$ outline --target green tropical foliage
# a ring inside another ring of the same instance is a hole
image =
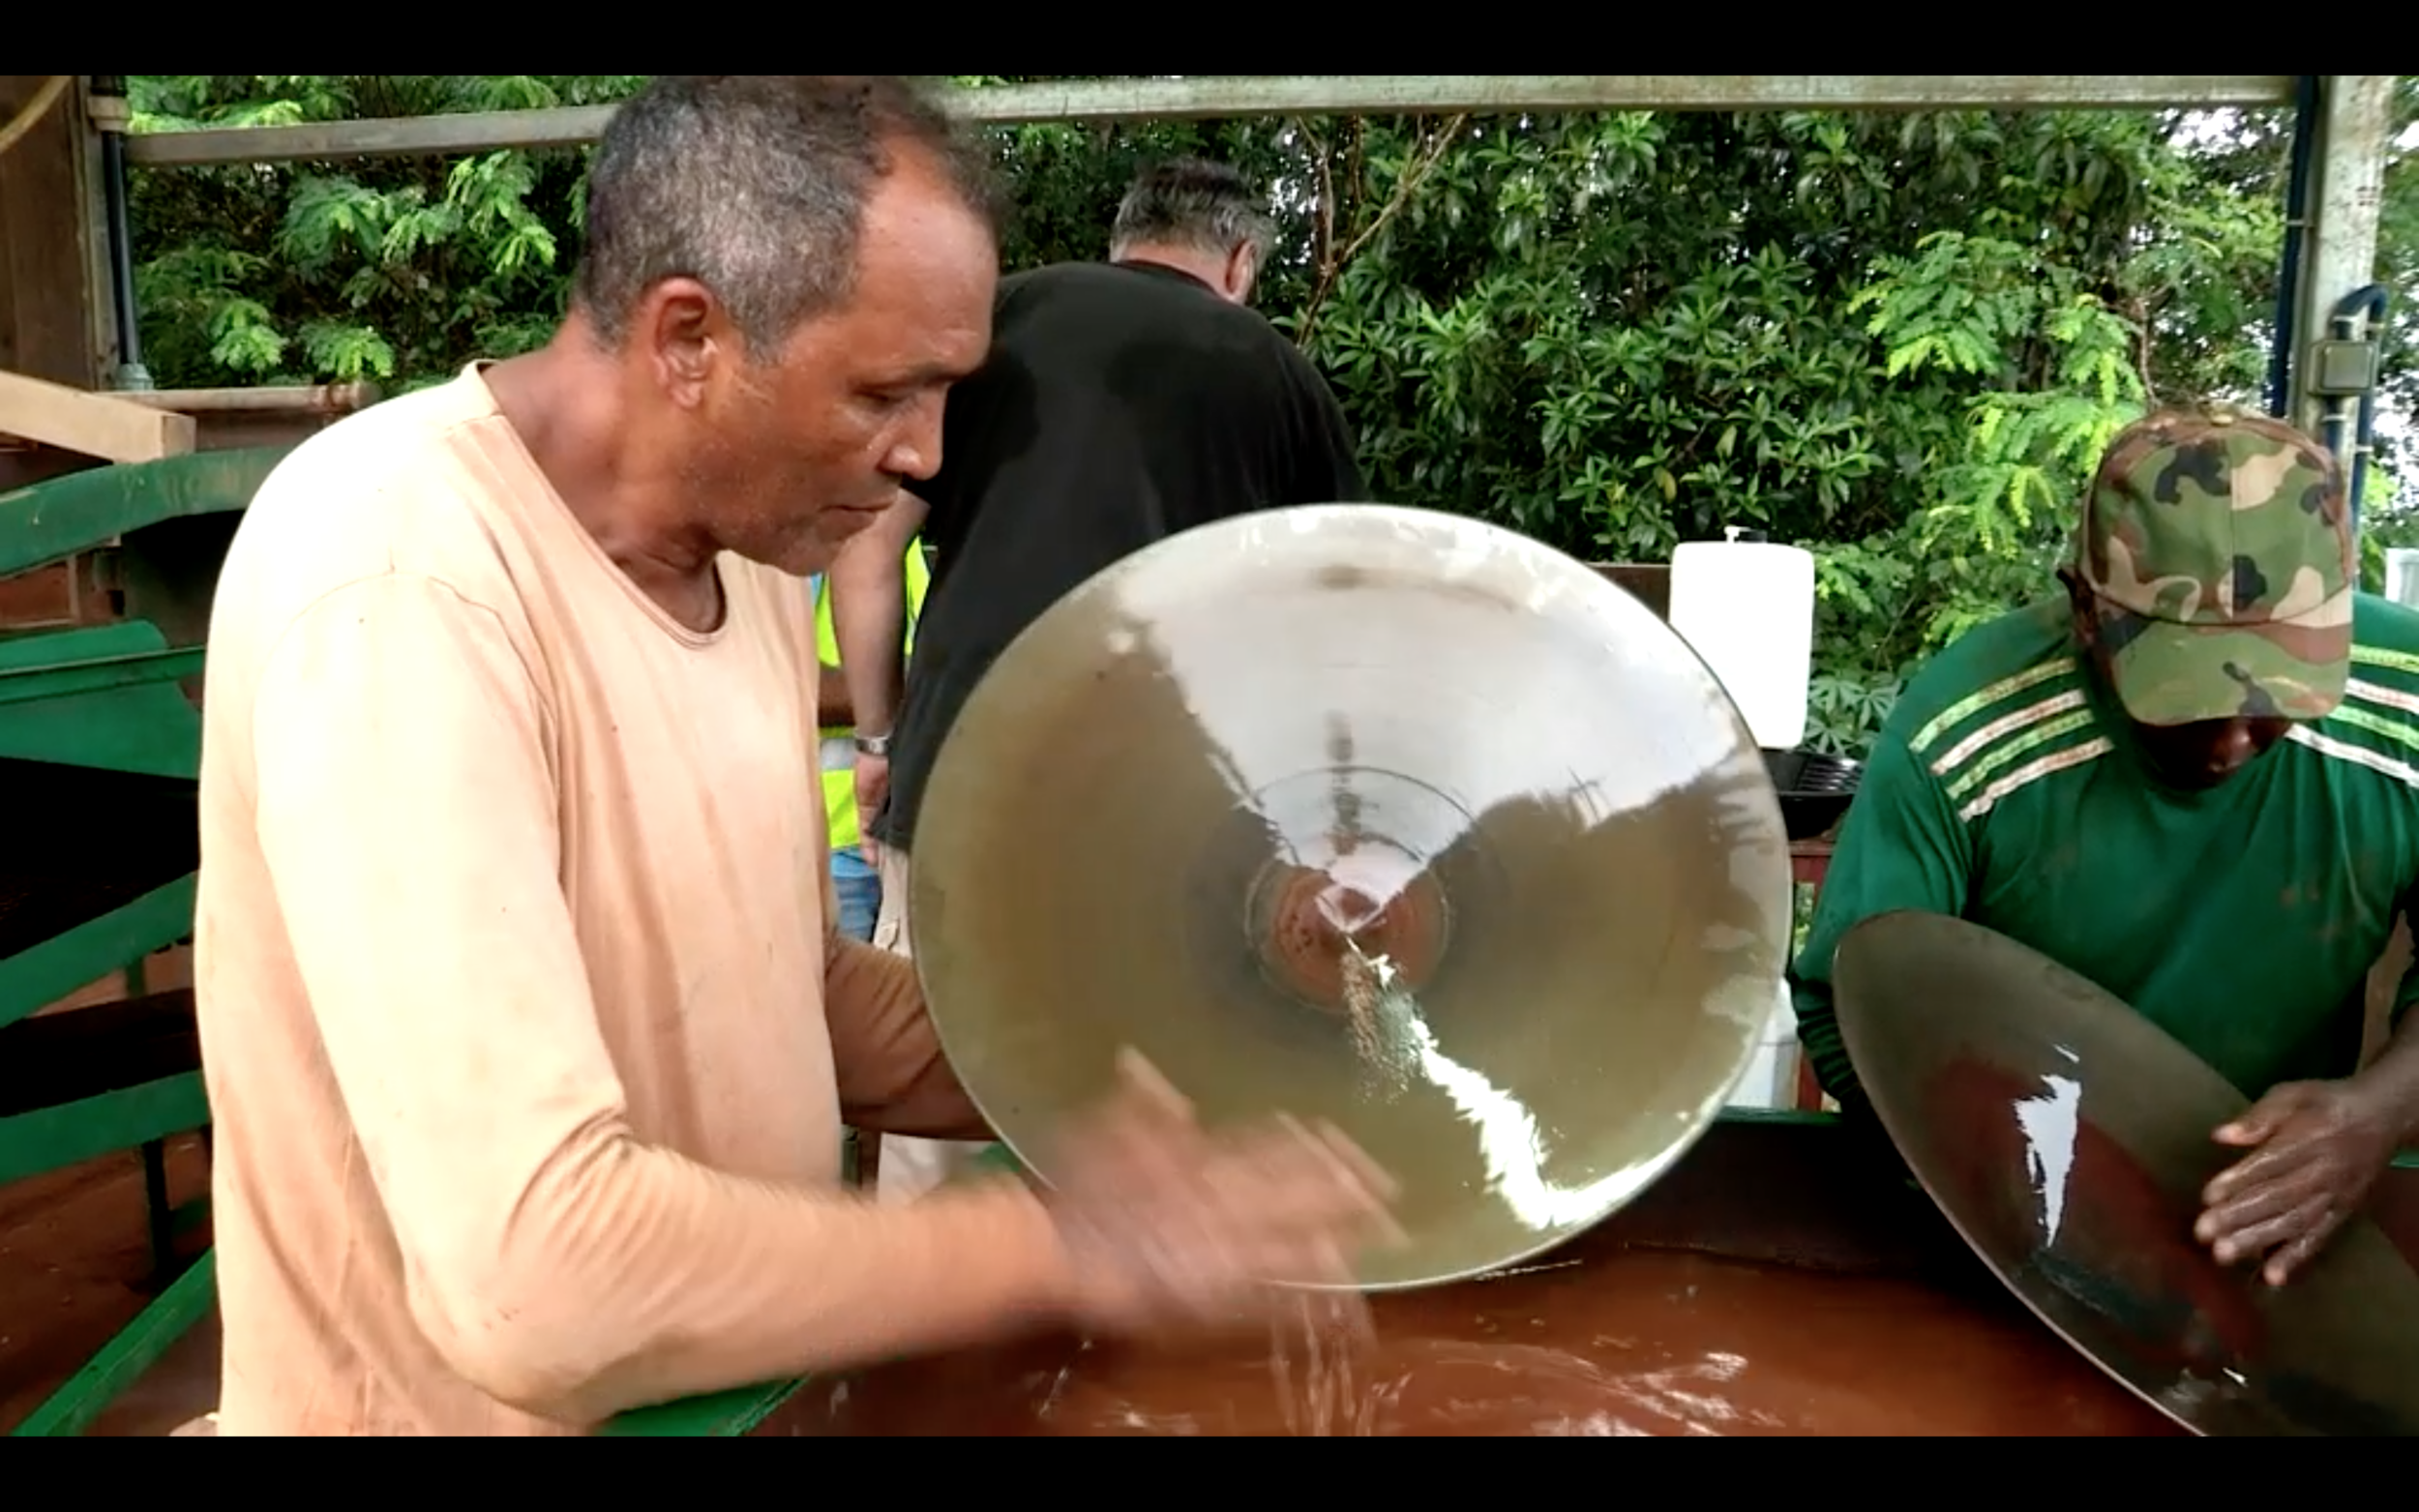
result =
[[[997,130],[994,139],[1020,204],[1008,264],[1099,256],[1123,185],[1148,159],[1188,152],[1232,160],[1272,188],[1286,238],[1261,303],[1324,368],[1361,430],[1370,472],[1386,498],[1486,518],[1591,560],[1662,562],[1677,545],[1741,527],[1810,547],[1820,557],[1817,744],[1861,753],[1914,665],[1964,630],[2043,591],[2083,481],[2105,439],[2154,402],[2197,395],[2263,402],[2284,231],[2289,113],[2210,119],[2153,114],[1955,112],[1891,116],[1619,114],[1507,119],[1337,119]],[[147,360],[160,383],[178,386],[372,380],[399,392],[542,342],[560,314],[579,240],[583,153],[559,151],[431,160],[139,173],[133,195]],[[140,131],[612,102],[642,76],[143,76],[133,80]],[[2379,278],[2419,293],[2419,84],[2404,79]],[[2399,299],[2386,347],[2386,414],[2419,416],[2419,310]],[[2373,577],[2387,547],[2419,540],[2394,492],[2391,445],[2367,494]],[[956,76],[974,87],[1046,76]]]

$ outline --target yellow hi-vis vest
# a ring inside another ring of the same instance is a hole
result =
[[[854,796],[855,753],[853,728],[828,726],[821,730],[823,744],[821,760],[832,849],[851,849],[861,844],[860,817]],[[915,630],[929,586],[930,573],[920,540],[911,544],[905,561],[905,630],[903,657],[912,655]],[[841,664],[831,608],[830,579],[827,573],[819,580],[817,611],[819,653],[822,667],[837,669]]]

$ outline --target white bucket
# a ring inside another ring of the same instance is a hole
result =
[[[2419,608],[2419,549],[2399,548],[2386,551],[2386,580],[2384,597],[2406,608]]]
[[[1798,1038],[1796,1017],[1785,982],[1780,990],[1773,1018],[1767,1023],[1761,1045],[1729,1104],[1734,1109],[1784,1112],[1795,1108],[1801,1049]]]
[[[1727,543],[1683,545],[1674,557],[1669,623],[1715,673],[1763,750],[1788,753],[1802,747],[1807,734],[1816,599],[1816,561],[1810,552],[1794,548],[1738,541],[1735,529]]]

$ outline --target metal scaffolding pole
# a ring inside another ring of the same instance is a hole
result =
[[[2374,404],[2379,373],[2378,319],[2385,313],[2388,292],[2374,283],[2396,79],[2393,75],[2335,75],[2322,77],[2310,200],[2313,217],[2299,298],[2302,350],[2296,355],[2291,416],[2308,433],[2320,438],[2344,461],[2358,515],[2374,444]]]
[[[2295,95],[2293,75],[1255,75],[1080,81],[961,91],[954,97],[964,117],[992,124],[1101,123],[1289,116],[1611,111],[1911,110],[1967,108],[2204,109],[2290,105]],[[576,146],[595,141],[613,112],[607,106],[155,133],[129,138],[128,160],[143,166],[192,166],[389,157],[466,155],[499,150]]]

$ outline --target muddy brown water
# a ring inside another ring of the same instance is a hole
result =
[[[1221,1350],[1115,1350],[1065,1341],[918,1363],[812,1389],[777,1420],[774,1432],[856,1437],[1485,1437],[2168,1436],[2176,1429],[2030,1320],[1905,1280],[1834,1275],[1682,1253],[1613,1249],[1511,1279],[1380,1301],[1376,1345],[1357,1354],[1305,1324]]]
[[[1745,1119],[1721,1125],[1669,1176],[1615,1221],[1519,1274],[1459,1287],[1377,1299],[1375,1345],[1356,1353],[1324,1337],[1313,1311],[1293,1328],[1243,1334],[1217,1348],[1104,1348],[1066,1338],[911,1363],[810,1386],[759,1432],[763,1437],[2182,1437],[2184,1432],[2044,1327],[1974,1259],[1928,1201],[1837,1127]],[[2404,1252],[2419,1264],[2419,1172],[2389,1177],[2375,1215]]]
[[[1106,1349],[1061,1338],[951,1355],[810,1385],[760,1430],[759,1437],[1399,1437],[2174,1436],[2181,1432],[2057,1339],[1978,1266],[1921,1197],[1870,1176],[1836,1128],[1746,1122],[1718,1127],[1681,1167],[1616,1221],[1520,1275],[1377,1301],[1379,1342],[1362,1355],[1339,1350],[1306,1323],[1273,1336],[1263,1328],[1223,1347]],[[29,1411],[149,1301],[138,1169],[130,1157],[0,1193],[0,1432]],[[159,1437],[209,1408],[215,1391],[215,1327],[205,1321],[93,1431],[100,1437]],[[2376,1215],[2405,1252],[2419,1261],[2419,1172],[2393,1177]],[[177,1200],[203,1186],[199,1152],[179,1141]]]
[[[1968,1252],[1924,1197],[1878,1171],[1840,1128],[1747,1121],[1718,1127],[1679,1169],[1611,1224],[1519,1274],[1445,1290],[1378,1298],[1374,1346],[1353,1353],[1307,1319],[1287,1330],[1247,1332],[1217,1348],[1109,1348],[1062,1338],[909,1363],[810,1386],[759,1431],[767,1437],[2181,1437],[2183,1432],[2040,1323]],[[2419,1173],[2394,1176],[2378,1215],[2406,1253],[2419,1261]]]

